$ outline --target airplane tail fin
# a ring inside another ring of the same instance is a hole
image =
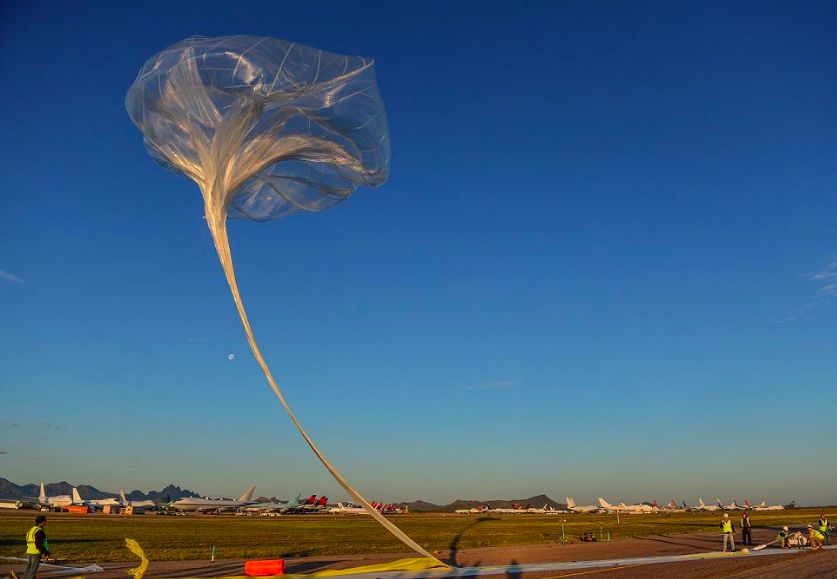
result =
[[[722,508],[723,508],[723,505],[719,498],[716,498],[717,505]]]
[[[745,508],[749,509],[751,507],[750,502],[748,499],[745,499],[744,504]]]
[[[83,501],[76,487],[72,487],[72,498],[74,503],[82,503]]]
[[[251,500],[255,490],[255,485],[253,485],[241,496],[236,500],[246,502]]]
[[[128,502],[126,496],[124,492],[124,489],[120,489],[120,498],[123,503],[127,503]]]
[[[603,499],[604,498],[599,497],[598,499],[598,503],[600,507],[605,508],[610,508],[613,506]]]
[[[699,498],[698,505],[702,508],[706,506],[702,498]]]
[[[42,505],[46,503],[46,496],[45,487],[43,482],[40,483],[40,488],[39,501]]]
[[[567,507],[571,509],[576,507],[576,503],[574,501],[571,497],[565,497]]]

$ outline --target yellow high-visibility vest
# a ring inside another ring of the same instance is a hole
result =
[[[821,533],[824,533],[828,531],[828,520],[826,519],[821,519],[819,524],[818,529]]]
[[[35,536],[38,531],[43,529],[42,527],[36,525],[30,529],[27,533],[26,538],[27,547],[26,552],[27,555],[35,555],[40,553],[36,545],[35,540]]]
[[[730,520],[724,520],[723,523],[723,532],[726,533],[732,533],[733,531],[732,525],[732,521]]]

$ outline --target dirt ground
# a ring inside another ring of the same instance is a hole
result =
[[[568,545],[548,544],[511,547],[491,547],[452,551],[440,551],[436,553],[439,558],[460,567],[471,567],[501,565],[522,565],[534,563],[580,561],[716,552],[720,549],[720,536],[714,532],[701,534],[661,535],[627,539],[609,543],[577,543]],[[837,577],[837,549],[818,552],[804,550],[776,556],[739,556],[717,559],[593,569],[531,572],[509,571],[503,574],[508,578],[539,579],[600,574],[616,577],[693,578],[718,577]],[[194,561],[172,562],[152,562],[145,577],[152,579],[167,577],[217,577],[243,574],[243,560],[210,562]],[[405,553],[400,555],[369,555],[310,557],[286,560],[286,573],[307,573],[328,569],[337,569],[384,562],[413,555]],[[103,564],[106,572],[90,576],[100,579],[127,578],[125,571],[138,563],[132,562]],[[756,529],[753,536],[755,545],[772,540],[777,532],[771,529]],[[13,570],[20,571],[22,566],[0,565],[0,575]]]

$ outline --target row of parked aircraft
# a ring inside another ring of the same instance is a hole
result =
[[[698,498],[698,505],[690,506],[683,500],[679,506],[673,499],[668,505],[661,506],[655,501],[648,503],[630,504],[620,503],[616,505],[611,504],[601,497],[597,500],[597,505],[577,505],[571,497],[566,497],[567,508],[569,512],[582,513],[610,513],[643,514],[665,512],[703,511],[707,512],[739,510],[773,511],[796,507],[794,502],[784,505],[768,505],[765,501],[753,506],[749,500],[745,500],[743,505],[738,505],[736,501],[725,505],[718,498],[715,505],[706,505],[702,498]]]
[[[35,499],[29,500],[7,499],[0,499],[0,508],[43,508],[41,509],[76,507],[87,507],[93,510],[98,510],[107,505],[118,507],[124,507],[129,506],[141,508],[150,508],[155,506],[154,502],[149,500],[139,501],[131,501],[126,498],[124,490],[120,490],[120,498],[90,499],[83,499],[77,488],[73,486],[71,495],[64,495],[46,496],[44,482],[41,482],[39,496]]]
[[[461,514],[556,514],[574,513],[587,514],[611,513],[634,514],[647,514],[669,512],[740,510],[769,511],[793,508],[796,504],[782,505],[769,505],[764,502],[752,506],[749,500],[745,500],[744,505],[740,506],[734,501],[727,505],[722,504],[720,500],[716,499],[717,505],[706,505],[700,497],[697,505],[689,506],[684,501],[679,505],[673,500],[667,505],[661,506],[655,501],[648,503],[629,504],[621,503],[613,505],[600,496],[596,504],[584,505],[577,505],[571,497],[566,497],[566,509],[561,509],[545,505],[541,508],[534,508],[529,505],[524,507],[518,504],[513,505],[513,508],[491,508],[487,505],[482,505],[467,509],[459,509],[454,512]]]
[[[367,514],[366,510],[359,505],[340,502],[335,505],[330,505],[326,496],[311,495],[303,500],[301,494],[290,500],[279,502],[259,502],[251,500],[256,486],[251,486],[245,493],[236,500],[204,498],[183,498],[171,503],[168,507],[180,511],[206,513],[217,513],[234,511],[244,514],[317,514],[321,513],[332,514]],[[404,508],[392,504],[372,502],[372,507],[384,514],[393,514],[407,512]]]
[[[243,514],[313,514],[318,513],[341,514],[367,514],[361,506],[350,503],[339,503],[329,506],[328,497],[312,495],[303,500],[301,494],[290,500],[279,502],[260,502],[253,500],[255,486],[251,486],[246,492],[236,499],[201,497],[182,498],[161,506],[169,511],[205,513],[239,512]],[[129,501],[121,489],[119,498],[91,499],[83,499],[77,488],[73,487],[71,495],[46,496],[44,483],[41,483],[39,498],[30,500],[8,499],[0,499],[0,508],[71,509],[80,507],[95,511],[103,509],[107,505],[114,507],[155,508],[160,506],[149,500],[139,501]],[[406,510],[393,504],[373,502],[372,506],[384,514],[402,513]]]
[[[454,512],[458,514],[549,514],[561,514],[571,512],[566,510],[554,508],[547,504],[540,508],[529,505],[524,506],[516,502],[511,508],[492,508],[488,505],[481,505],[468,509],[459,509]]]
[[[245,514],[311,514],[318,513],[341,514],[367,514],[361,506],[350,503],[340,503],[329,505],[327,497],[310,496],[303,501],[300,495],[288,501],[276,502],[257,502],[252,499],[256,486],[252,486],[236,500],[220,498],[198,497],[182,498],[165,505],[167,509],[183,512],[216,513],[236,511]],[[646,514],[666,512],[703,511],[707,512],[739,510],[772,511],[796,507],[794,502],[787,505],[769,505],[764,502],[754,505],[745,499],[743,507],[734,502],[724,505],[718,498],[715,505],[706,505],[700,497],[696,506],[689,506],[683,500],[679,506],[673,499],[668,505],[660,506],[657,502],[632,504],[612,504],[600,497],[595,505],[577,505],[571,497],[566,497],[566,509],[560,509],[545,505],[540,508],[515,504],[510,508],[491,508],[487,505],[455,511],[461,514],[534,514],[599,513]],[[0,508],[59,508],[86,507],[92,510],[100,510],[107,505],[116,507],[153,508],[157,506],[152,500],[129,501],[121,489],[119,498],[83,499],[76,488],[72,488],[72,495],[47,496],[42,482],[39,496],[36,501],[0,500]],[[405,509],[392,504],[373,502],[372,506],[384,514],[403,513]]]

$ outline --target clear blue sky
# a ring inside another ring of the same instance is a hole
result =
[[[123,108],[124,95],[146,57],[190,35],[256,34],[285,38],[335,52],[375,57],[393,136],[391,180],[323,214],[295,216],[277,223],[232,222],[231,237],[239,278],[258,338],[288,397],[314,438],[372,500],[522,497],[539,492],[586,501],[602,495],[614,500],[724,498],[836,503],[833,421],[837,398],[837,112],[837,5],[830,2],[737,2],[373,3],[241,2],[3,3],[0,16],[2,90],[0,253],[0,474],[16,482],[67,480],[107,489],[156,488],[171,481],[210,494],[237,495],[254,482],[259,493],[288,497],[302,491],[343,497],[291,427],[250,355],[204,221],[197,186],[155,165]]]

